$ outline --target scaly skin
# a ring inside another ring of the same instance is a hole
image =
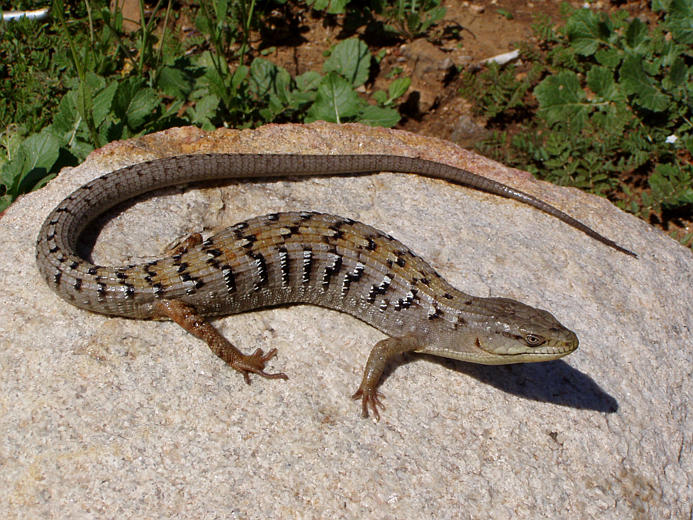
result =
[[[381,155],[275,155],[203,154],[172,157],[138,164],[109,173],[79,188],[52,211],[44,223],[37,240],[37,264],[48,285],[69,303],[96,313],[142,319],[171,319],[208,343],[213,351],[249,380],[249,372],[272,378],[286,378],[285,374],[265,372],[265,365],[277,352],[243,354],[217,332],[204,318],[293,303],[310,303],[351,314],[391,336],[377,344],[371,352],[360,387],[353,397],[361,399],[364,418],[371,409],[377,419],[382,405],[376,387],[386,364],[396,355],[411,351],[485,364],[502,364],[552,360],[567,355],[578,347],[577,337],[548,313],[509,299],[472,297],[450,286],[436,271],[397,240],[369,226],[341,217],[310,212],[272,214],[242,222],[204,241],[194,239],[157,261],[126,267],[96,266],[79,257],[74,248],[80,233],[92,219],[118,203],[150,190],[181,183],[218,178],[246,178],[294,175],[314,175],[384,171],[417,173],[442,178],[533,205],[620,252],[635,255],[545,202],[504,185],[451,166],[415,158]]]

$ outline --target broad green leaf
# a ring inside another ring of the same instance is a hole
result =
[[[411,84],[411,79],[407,77],[395,79],[388,87],[388,94],[390,100],[394,100],[405,94]]]
[[[669,72],[662,82],[662,86],[667,90],[672,91],[680,87],[683,88],[688,84],[690,71],[681,57],[675,59],[670,68]]]
[[[40,133],[31,135],[21,143],[18,164],[12,174],[14,178],[12,185],[8,187],[8,193],[15,196],[32,190],[38,182],[46,176],[57,160],[59,155],[60,142],[56,136],[52,134],[49,128],[44,128]]]
[[[325,11],[329,14],[343,14],[345,11],[345,7],[349,2],[349,0],[306,0],[305,3],[310,7],[318,11]]]
[[[225,21],[228,11],[228,0],[214,0],[212,1],[215,13],[216,19],[220,21]]]
[[[261,98],[265,96],[269,96],[270,108],[273,114],[277,114],[282,111],[284,107],[290,103],[290,92],[291,78],[286,70],[262,58],[256,58],[252,63],[250,67],[250,79],[251,91],[257,96]]]
[[[583,127],[588,115],[588,110],[585,100],[585,94],[580,86],[576,73],[565,70],[546,78],[534,89],[534,94],[539,102],[539,113],[551,125],[562,122],[568,124],[573,128],[579,131]]]
[[[163,92],[172,97],[186,99],[191,92],[194,84],[194,75],[191,70],[192,67],[188,61],[182,61],[178,59],[173,66],[169,65],[163,66],[160,71],[157,78],[157,85]]]
[[[233,92],[235,93],[248,76],[250,72],[249,66],[241,65],[236,68],[231,78],[231,87]]]
[[[670,12],[666,19],[666,24],[670,29],[675,40],[684,44],[693,44],[693,2],[690,0],[673,0],[670,5]]]
[[[324,10],[328,7],[329,3],[330,0],[306,0],[306,5],[307,5],[313,9],[320,11]]]
[[[127,111],[132,99],[137,91],[141,88],[144,88],[144,80],[140,79],[141,78],[129,77],[119,82],[117,90],[113,99],[112,106],[114,113],[120,118],[125,119]]]
[[[214,129],[214,126],[211,121],[215,117],[220,101],[218,97],[214,95],[207,95],[197,101],[193,107],[188,108],[187,112],[193,123],[200,125],[203,129],[208,130]]]
[[[47,127],[39,133],[29,136],[20,146],[24,148],[29,161],[25,164],[25,172],[34,168],[43,168],[48,171],[58,159],[60,143],[56,137]]]
[[[623,101],[624,97],[617,87],[613,75],[613,71],[605,67],[594,66],[587,72],[587,86],[596,94],[602,98],[612,101]]]
[[[80,117],[76,109],[75,103],[76,91],[71,91],[64,95],[59,105],[58,111],[53,121],[52,125],[53,130],[56,135],[63,135],[65,139],[69,139],[69,135],[73,133],[80,120]]]
[[[379,90],[375,92],[374,92],[372,96],[379,105],[384,105],[387,103],[388,99],[388,95],[385,91]]]
[[[637,104],[646,109],[657,112],[661,112],[667,108],[669,101],[669,97],[656,87],[654,82],[646,73],[639,58],[635,56],[627,56],[624,61],[620,69],[620,83],[624,91],[629,95],[633,95]]]
[[[101,90],[94,96],[93,107],[93,116],[94,124],[98,127],[104,120],[106,116],[111,110],[112,102],[118,87],[118,81],[112,81],[107,87]]]
[[[330,0],[326,12],[329,14],[344,14],[346,5],[348,4],[350,0]]]
[[[104,77],[100,76],[90,71],[86,75],[86,83],[89,88],[93,91],[98,91],[106,87],[106,81]]]
[[[208,35],[212,33],[213,29],[212,30],[213,25],[211,21],[205,14],[204,10],[200,9],[196,18],[195,19],[195,25],[198,30],[203,34]]]
[[[22,175],[25,170],[25,165],[28,161],[27,152],[20,146],[11,161],[4,163],[0,169],[0,186],[4,186],[4,190],[10,198],[10,200],[19,195],[18,188]]]
[[[308,71],[298,76],[296,76],[295,80],[297,88],[301,91],[313,90],[317,89],[319,84],[322,77],[318,72],[314,71]]]
[[[595,57],[598,63],[605,66],[610,68],[614,68],[620,64],[622,57],[622,53],[616,49],[612,48],[606,49],[600,49],[595,53]]]
[[[641,55],[647,55],[651,54],[651,48],[649,45],[650,41],[649,39],[647,26],[638,18],[634,18],[627,28],[625,36],[625,41],[627,45],[633,53]]]
[[[255,58],[251,64],[250,69],[250,78],[251,90],[258,96],[262,96],[268,94],[272,88],[278,69],[276,65],[266,59],[260,58]]]
[[[589,9],[580,9],[571,16],[566,23],[565,28],[566,35],[571,42],[572,46],[576,53],[586,56],[590,56],[596,52],[601,43],[608,41],[611,35],[612,30],[611,23],[608,19],[601,20],[598,14]]]
[[[306,122],[311,122],[317,120],[321,120],[339,123],[345,119],[356,115],[361,107],[363,102],[353,90],[351,84],[335,72],[331,72],[323,78],[319,86],[315,102],[310,108],[306,116]]]
[[[275,97],[280,101],[282,105],[287,105],[290,103],[292,78],[288,72],[283,67],[278,67],[277,75],[276,75],[273,87],[274,95],[271,97]]]
[[[398,123],[401,117],[397,111],[391,108],[387,108],[370,105],[366,105],[359,113],[357,118],[359,122],[373,126],[391,127]]]
[[[330,56],[325,62],[322,69],[326,72],[335,71],[350,81],[351,85],[355,87],[363,85],[368,78],[369,74],[371,57],[368,47],[365,43],[355,38],[352,38],[341,42],[334,47]]]
[[[156,93],[153,89],[147,88],[142,88],[135,93],[131,100],[126,113],[128,125],[132,130],[138,131],[147,122],[153,118],[160,102]]]

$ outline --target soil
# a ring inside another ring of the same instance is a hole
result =
[[[466,1],[442,0],[447,11],[443,21],[427,32],[427,37],[411,40],[388,37],[382,28],[363,16],[363,10],[355,10],[349,15],[326,15],[290,1],[275,8],[265,20],[265,26],[251,35],[251,45],[256,56],[263,52],[266,58],[285,68],[294,76],[310,70],[320,70],[325,59],[325,51],[342,39],[357,36],[367,43],[372,55],[384,54],[362,93],[367,94],[377,90],[386,90],[389,83],[388,74],[399,67],[402,77],[410,77],[412,81],[407,100],[401,110],[403,116],[396,128],[451,140],[465,147],[471,147],[486,134],[483,120],[473,118],[469,103],[459,95],[460,79],[457,73],[458,67],[474,67],[489,58],[515,50],[515,43],[535,40],[531,26],[539,16],[546,16],[554,23],[561,22],[560,7],[564,0],[486,0]],[[600,1],[590,2],[590,8],[610,12],[620,9],[651,24],[657,19],[646,0]],[[677,216],[664,222],[653,221],[652,224],[678,236],[693,232],[693,224],[690,215]],[[183,0],[177,27],[183,35],[194,28]],[[129,8],[136,19],[139,15],[138,0],[119,0],[125,13]],[[636,193],[643,189],[635,181],[630,188]],[[351,0],[351,4],[369,5],[367,1]],[[580,7],[586,3],[571,1],[571,6]]]

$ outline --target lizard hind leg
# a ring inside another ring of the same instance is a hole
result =
[[[362,417],[366,419],[369,415],[369,407],[378,422],[380,417],[378,408],[386,409],[381,400],[385,397],[377,391],[378,384],[387,365],[391,362],[393,358],[403,353],[419,350],[421,345],[419,340],[411,336],[391,337],[380,341],[372,348],[364,370],[363,377],[360,387],[351,397],[356,400],[360,398],[362,402]]]
[[[167,246],[164,251],[164,256],[173,256],[184,253],[189,249],[194,247],[202,243],[202,236],[199,232],[195,232],[188,235],[187,237],[175,240]]]
[[[232,344],[190,306],[178,300],[163,300],[157,303],[156,311],[159,316],[168,318],[175,322],[196,337],[206,342],[213,352],[233,368],[242,374],[246,383],[250,384],[249,374],[253,373],[269,379],[289,379],[284,373],[269,373],[265,371],[265,366],[268,361],[276,356],[278,350],[272,349],[265,354],[259,347],[251,355],[244,354]]]

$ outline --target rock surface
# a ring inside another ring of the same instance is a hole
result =
[[[686,518],[691,511],[692,465],[693,256],[689,250],[602,199],[573,190],[552,186],[439,140],[390,130],[324,124],[267,126],[253,131],[220,130],[210,135],[193,128],[176,129],[130,141],[111,144],[92,154],[82,166],[64,171],[46,188],[21,199],[1,218],[0,295],[0,508],[7,518],[280,518]],[[544,364],[486,367],[416,356],[392,370],[381,386],[387,406],[380,423],[361,419],[349,395],[356,389],[369,349],[383,335],[349,316],[307,306],[260,311],[216,320],[218,328],[242,349],[278,347],[279,355],[269,367],[289,374],[289,381],[253,380],[249,387],[202,344],[172,323],[124,320],[82,312],[59,299],[46,287],[34,264],[34,241],[45,215],[73,189],[108,170],[145,159],[198,151],[350,153],[403,153],[448,162],[525,190],[563,209],[639,254],[638,260],[614,251],[556,220],[521,204],[432,179],[392,174],[208,185],[200,189],[170,189],[104,218],[91,258],[99,262],[124,263],[159,255],[168,243],[195,230],[209,233],[248,217],[275,211],[309,209],[331,212],[361,220],[397,237],[431,263],[452,284],[471,294],[505,296],[547,309],[581,338],[579,350],[563,360]]]

